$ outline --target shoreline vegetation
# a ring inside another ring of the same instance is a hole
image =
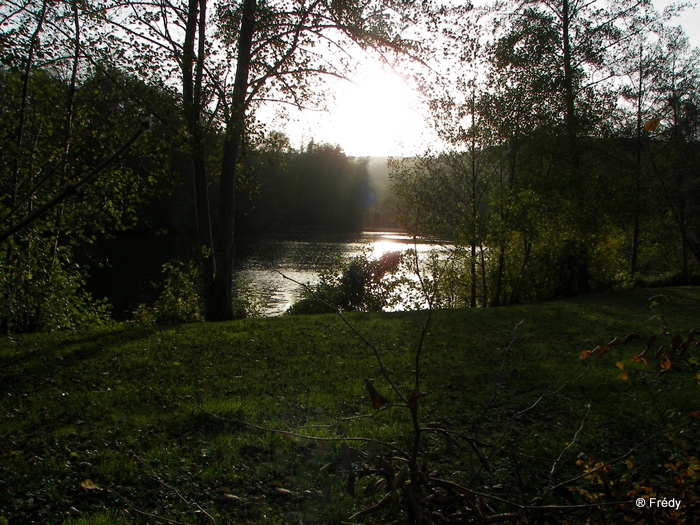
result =
[[[373,512],[357,515],[386,498],[374,479],[359,476],[376,441],[404,449],[414,437],[405,408],[372,410],[364,379],[371,379],[390,404],[400,404],[380,373],[372,352],[333,314],[163,326],[121,323],[99,328],[2,336],[0,347],[0,523],[124,524],[129,523],[348,523],[390,523],[407,519],[399,499],[389,500]],[[487,515],[533,516],[532,504],[557,507],[543,512],[562,523],[645,521],[668,523],[698,515],[698,419],[688,418],[700,409],[697,396],[700,350],[691,346],[669,364],[651,354],[634,362],[652,335],[669,348],[698,326],[699,287],[669,287],[610,291],[533,304],[484,309],[434,310],[422,348],[420,416],[424,426],[467,435],[482,447],[488,471],[464,441],[443,438],[441,431],[421,433],[421,458],[431,475],[490,497],[479,497]],[[424,326],[426,311],[387,313],[348,313],[347,318],[380,352],[386,369],[400,388],[410,390],[415,368],[415,347]],[[680,509],[639,509],[633,505],[634,497],[680,498]],[[641,341],[608,348],[604,357],[581,359],[583,352],[635,332]],[[347,463],[358,469],[356,496],[351,495]],[[470,509],[472,496],[461,494],[455,504]],[[264,431],[260,428],[307,435],[308,440]],[[387,448],[380,445],[380,458],[389,458]],[[465,515],[463,523],[480,522]]]

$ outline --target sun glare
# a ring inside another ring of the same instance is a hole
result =
[[[381,64],[371,63],[359,71],[358,76],[351,81],[340,82],[328,111],[311,115],[305,113],[299,118],[303,139],[340,145],[349,156],[395,156],[416,154],[424,149],[426,128],[419,95],[398,73]]]

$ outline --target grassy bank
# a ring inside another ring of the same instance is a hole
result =
[[[349,497],[338,442],[306,440],[264,432],[232,420],[321,437],[367,437],[406,447],[412,436],[406,409],[381,410],[374,418],[341,419],[373,413],[363,379],[374,378],[376,387],[395,402],[370,350],[333,314],[163,327],[122,325],[100,330],[3,337],[0,348],[0,428],[0,514],[11,523],[261,523],[338,523],[378,498],[360,497],[366,481],[358,480],[358,497]],[[454,442],[427,431],[420,442],[428,468],[460,483],[476,483],[508,500],[531,501],[547,487],[582,473],[589,461],[610,461],[662,430],[683,423],[688,412],[700,410],[700,398],[691,365],[680,361],[666,374],[651,357],[647,368],[629,359],[645,347],[641,342],[613,348],[602,358],[579,359],[581,352],[631,332],[660,335],[663,324],[674,334],[700,327],[700,288],[669,288],[612,292],[547,303],[503,308],[434,312],[421,359],[423,421],[462,432],[483,442],[490,473]],[[413,389],[414,354],[426,313],[350,314],[349,319],[379,350],[395,382],[408,393]],[[662,437],[632,453],[638,479],[648,479],[674,454],[667,438]],[[698,443],[698,427],[691,422],[681,430],[692,447]],[[354,461],[359,464],[366,443],[350,442]],[[618,361],[624,362],[630,379],[619,380]],[[401,516],[390,505],[382,516]]]

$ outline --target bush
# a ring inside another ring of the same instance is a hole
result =
[[[134,313],[135,320],[149,324],[177,324],[203,321],[202,312],[202,302],[199,290],[200,275],[196,263],[192,260],[186,265],[180,261],[166,262],[162,267],[162,272],[165,276],[161,284],[156,286],[159,290],[159,296],[151,307],[143,304],[139,305]]]
[[[72,261],[72,252],[68,247],[60,246],[54,250],[43,245],[44,250],[37,249],[35,253],[30,250],[13,254],[16,259],[14,264],[0,265],[0,283],[2,302],[0,313],[0,330],[5,333],[10,332],[51,331],[106,324],[110,319],[110,304],[105,300],[94,300],[85,289],[84,269]]]
[[[384,254],[380,259],[370,259],[366,253],[351,259],[344,268],[327,271],[321,274],[320,283],[312,288],[307,287],[302,294],[302,298],[286,311],[289,315],[326,313],[339,309],[343,311],[380,311],[396,304],[398,298],[394,292],[401,282],[401,278],[394,278],[405,254],[394,252]]]

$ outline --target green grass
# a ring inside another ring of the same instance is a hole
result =
[[[0,342],[0,363],[36,350],[32,355],[0,368],[0,514],[11,523],[69,523],[75,525],[111,523],[153,523],[159,517],[192,524],[210,522],[204,511],[219,523],[338,523],[369,503],[345,494],[338,442],[307,441],[263,432],[209,415],[325,437],[368,437],[406,448],[412,436],[406,409],[383,410],[374,417],[323,427],[346,417],[372,413],[363,379],[373,378],[378,389],[396,402],[370,350],[333,314],[161,327],[122,324],[108,329],[4,337]],[[617,347],[601,359],[579,360],[581,352],[631,332],[658,334],[663,323],[681,334],[700,326],[700,288],[675,288],[619,291],[533,305],[500,308],[434,312],[421,359],[422,390],[421,418],[502,446],[498,451],[488,450],[493,473],[478,472],[472,456],[433,434],[422,435],[423,458],[444,477],[499,490],[509,497],[536,497],[546,486],[552,463],[578,430],[590,404],[581,432],[557,465],[557,481],[582,472],[575,462],[579,453],[608,461],[651,435],[683,421],[686,413],[700,409],[700,397],[690,367],[659,375],[656,361],[646,369],[628,362],[644,345]],[[384,314],[352,314],[347,317],[380,349],[384,363],[398,385],[408,394],[413,388],[414,354],[425,312]],[[635,452],[636,461],[654,466],[667,460],[663,447],[649,446]],[[625,361],[631,379],[619,381],[616,361]],[[543,398],[532,411],[516,414],[568,382],[559,393]],[[691,443],[698,438],[697,425],[684,429]],[[650,310],[649,297],[659,293],[658,306]],[[518,322],[516,339],[504,356]],[[85,488],[88,479],[100,488]]]

